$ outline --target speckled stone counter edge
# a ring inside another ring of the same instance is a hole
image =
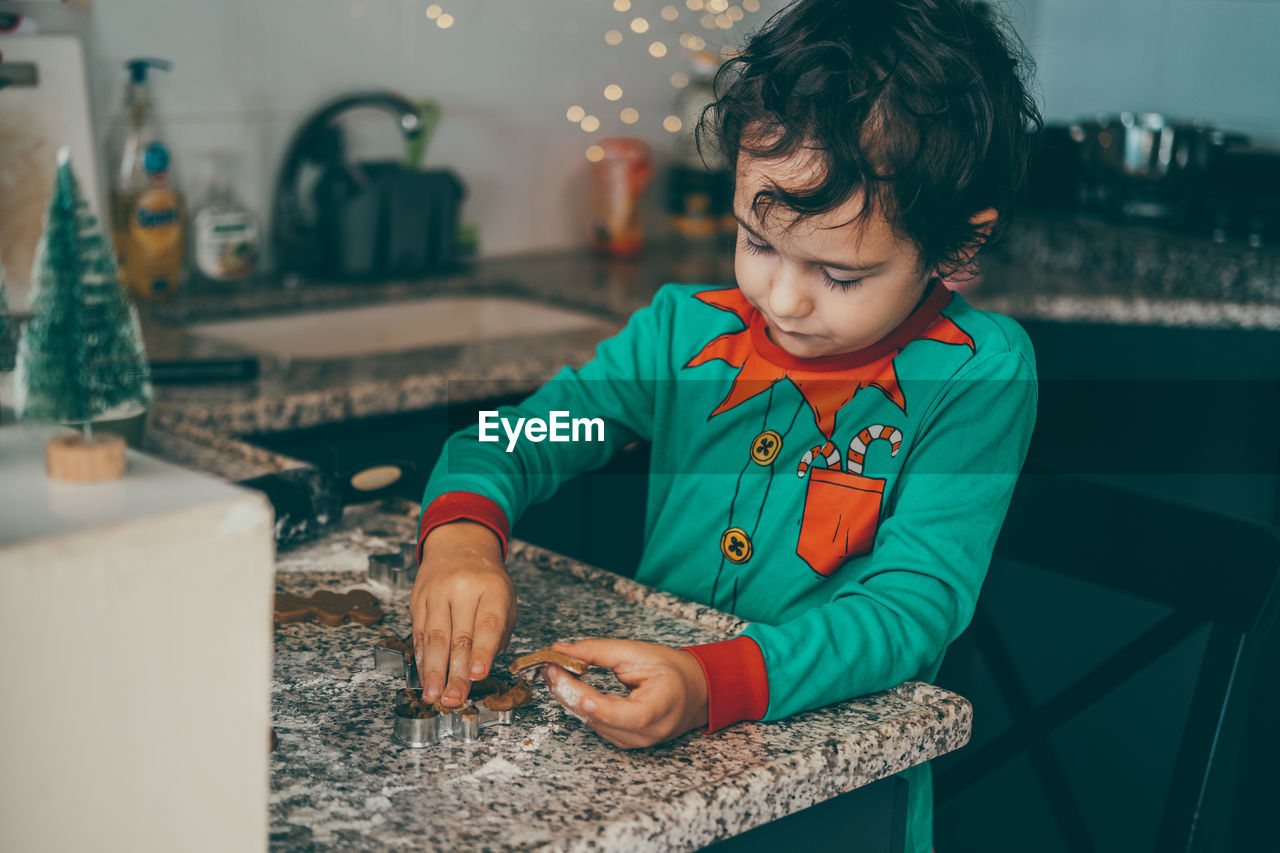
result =
[[[599,837],[555,848],[570,851],[626,849],[638,851],[691,850],[781,818],[967,745],[972,732],[973,708],[967,699],[923,682],[908,682],[862,700],[869,701],[891,696],[911,702],[917,709],[888,719],[878,730],[883,739],[872,739],[864,732],[853,732],[847,740],[827,742],[826,749],[794,754],[734,777],[734,786],[721,786],[713,792],[692,791],[659,806],[650,813],[626,816],[610,823]],[[626,599],[728,635],[739,633],[748,623],[733,616],[519,540],[512,539],[508,559],[521,560],[539,568],[560,572],[606,589]],[[713,823],[696,823],[694,816],[735,814],[742,810],[730,803],[746,797],[756,804],[749,817],[727,822],[722,816]],[[796,789],[783,800],[772,795],[783,777]]]
[[[840,742],[829,741],[820,749],[796,753],[732,777],[732,785],[722,783],[712,791],[693,790],[660,804],[649,813],[626,815],[608,824],[596,837],[543,848],[575,852],[596,850],[661,851],[691,851],[787,816],[967,745],[972,727],[972,705],[964,698],[922,682],[907,682],[893,689],[864,699],[892,696],[912,702],[917,710],[885,719],[878,728],[879,739],[858,731]],[[776,795],[784,778],[789,791],[785,798]],[[752,811],[742,817],[742,801],[752,802]]]

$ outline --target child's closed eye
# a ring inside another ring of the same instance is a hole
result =
[[[741,234],[741,244],[744,249],[754,254],[769,254],[773,252],[773,248],[767,244],[754,242],[746,233]]]
[[[829,286],[844,290],[848,290],[852,289],[860,284],[862,280],[861,278],[844,279],[835,277],[824,268],[822,272],[823,277]]]
[[[834,289],[849,290],[861,284],[862,278],[843,279],[833,275],[825,268],[820,268],[822,277],[827,285]],[[767,255],[775,253],[773,247],[768,244],[754,241],[749,234],[744,232],[740,234],[740,244],[747,252],[758,255]]]

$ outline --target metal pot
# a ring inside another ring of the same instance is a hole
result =
[[[1092,120],[1083,120],[1071,125],[1072,136],[1081,146],[1082,165],[1087,174],[1097,180],[1147,184],[1196,179],[1206,172],[1217,155],[1227,147],[1248,143],[1248,136],[1218,130],[1203,122],[1173,120],[1161,114],[1124,112],[1117,115],[1101,115]]]

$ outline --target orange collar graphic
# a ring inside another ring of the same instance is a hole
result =
[[[877,387],[906,414],[906,401],[898,379],[893,359],[912,340],[927,339],[977,349],[971,337],[940,312],[951,301],[951,292],[935,280],[926,298],[900,326],[876,344],[853,353],[804,360],[791,355],[768,338],[763,317],[747,302],[738,288],[702,291],[695,297],[719,309],[732,312],[744,322],[745,329],[717,336],[684,366],[694,367],[719,358],[739,370],[730,391],[708,418],[728,410],[766,390],[783,378],[791,380],[812,410],[817,427],[829,441],[834,431],[836,413],[864,387]]]

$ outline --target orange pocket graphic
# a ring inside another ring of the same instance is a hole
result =
[[[879,515],[885,481],[856,474],[814,467],[810,469],[804,510],[796,553],[816,572],[824,576],[832,575],[846,559],[870,553],[878,525]]]

